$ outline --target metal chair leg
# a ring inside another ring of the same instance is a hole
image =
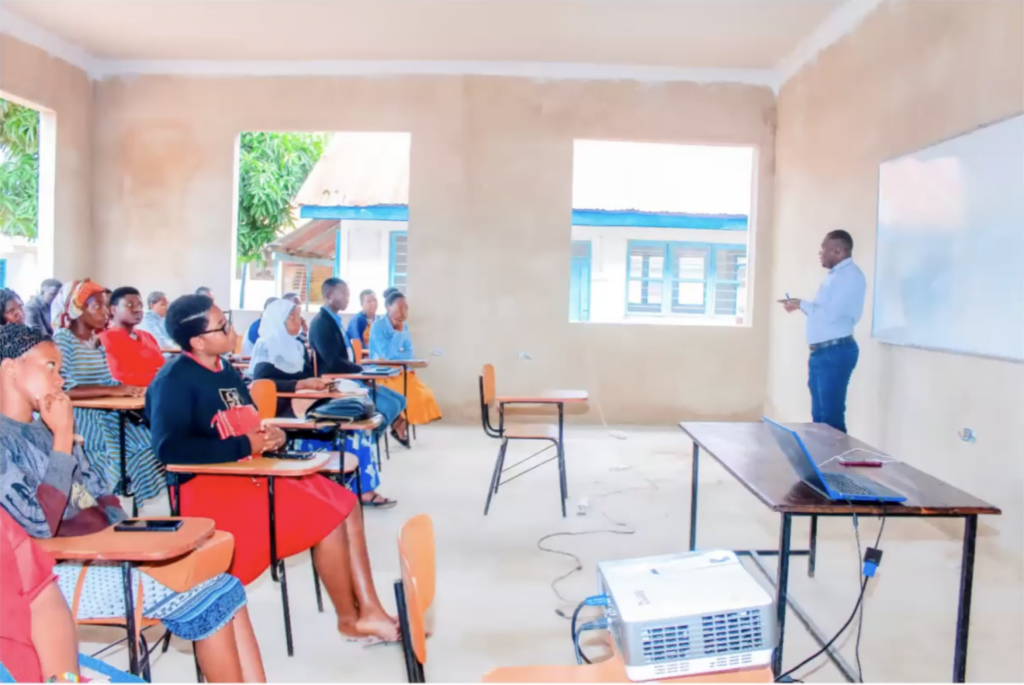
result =
[[[315,562],[315,556],[311,547],[310,553],[311,558],[315,592],[318,610],[319,613],[323,613],[324,609],[323,608],[322,596],[319,578]]]
[[[561,443],[559,443],[555,446],[558,452],[558,465],[560,484],[562,518],[566,518],[567,483],[565,470],[564,451]]]
[[[411,433],[413,441],[414,440],[418,439],[417,437],[416,430],[416,426],[410,424],[411,428]]]
[[[287,653],[290,658],[294,653],[292,634],[292,628],[290,618],[290,610],[285,565],[283,561],[279,561],[280,568],[279,572],[283,613],[286,641]]]
[[[148,682],[152,682],[148,644],[145,638],[144,634],[140,633],[139,637],[140,653],[140,657],[142,661],[141,670],[143,679]]]
[[[491,481],[489,485],[487,498],[485,505],[484,516],[488,514],[490,504],[493,495],[497,492],[501,474],[504,457],[507,447],[508,441],[503,439],[495,462],[495,466]]]
[[[196,673],[196,683],[204,683],[205,679],[195,651],[195,645],[193,642],[193,656],[195,665]]]
[[[169,649],[172,635],[168,629],[163,638],[162,653],[167,653]]]

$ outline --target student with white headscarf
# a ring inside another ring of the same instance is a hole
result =
[[[273,380],[279,393],[292,392],[305,389],[314,390],[326,389],[331,382],[314,377],[311,358],[307,349],[298,338],[301,328],[301,313],[298,305],[287,299],[280,299],[270,304],[264,311],[259,328],[259,338],[254,348],[249,368],[254,380],[265,379]],[[380,483],[372,434],[367,431],[347,433],[344,450],[358,457],[360,485],[364,507],[392,508],[398,503],[375,492]],[[277,416],[295,416],[291,400],[282,397],[278,401]],[[322,445],[322,441],[305,441],[308,449],[330,448],[330,442]]]

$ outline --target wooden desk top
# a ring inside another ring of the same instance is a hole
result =
[[[369,374],[362,373],[354,374],[325,374],[320,377],[331,380],[343,379],[363,381],[375,381],[383,379],[397,378],[401,376],[401,371],[397,371],[391,375]]]
[[[165,469],[169,472],[202,475],[252,476],[298,477],[315,473],[323,469],[330,459],[330,453],[322,452],[307,460],[278,459],[263,457],[256,457],[249,460],[216,464],[196,465],[168,465]]]
[[[485,675],[480,681],[487,683],[630,683],[620,658],[615,655],[607,660],[588,665],[529,666],[497,668]],[[765,666],[756,669],[738,670],[667,679],[647,682],[662,683],[770,683],[775,680],[770,667]]]
[[[569,403],[582,403],[588,401],[588,392],[583,390],[549,390],[531,395],[518,395],[498,396],[496,399],[498,403],[562,404]]]
[[[344,431],[359,431],[376,429],[383,421],[383,416],[379,412],[368,420],[352,422],[333,421],[322,419],[316,421],[294,418],[282,418],[264,419],[262,423],[266,425],[272,425],[284,431],[295,430],[319,430],[336,429]]]
[[[182,518],[183,524],[179,530],[171,532],[115,532],[113,526],[92,535],[73,537],[63,537],[35,540],[43,549],[59,560],[91,560],[145,562],[163,561],[186,555],[212,536],[215,531],[215,521],[205,518]]]
[[[832,502],[799,480],[766,425],[762,423],[705,422],[681,422],[680,427],[704,451],[713,457],[765,505],[780,513],[816,514],[831,513],[941,515],[1000,514],[1001,510],[903,462],[888,463],[879,468],[846,468],[833,461],[823,466],[823,471],[864,475],[906,496],[908,501],[900,504],[885,504]],[[850,449],[858,448],[885,455],[880,451],[825,424],[787,424],[799,433],[811,454],[819,464]]]
[[[369,392],[360,392],[344,393],[328,391],[297,391],[295,392],[278,392],[278,398],[301,399],[313,400],[320,399],[341,399],[349,397],[367,396]]]
[[[73,407],[123,411],[135,411],[142,410],[145,406],[145,401],[144,397],[101,397],[99,398],[72,400]]]
[[[414,369],[419,368],[426,368],[430,363],[424,359],[402,360],[364,359],[362,359],[360,364],[366,366],[372,365],[383,366],[400,366]]]

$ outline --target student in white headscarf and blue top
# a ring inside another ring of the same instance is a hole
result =
[[[289,300],[281,299],[270,304],[264,311],[259,328],[259,338],[253,349],[249,369],[254,380],[267,379],[274,381],[279,393],[308,389],[321,390],[330,385],[329,381],[314,377],[312,362],[307,349],[298,338],[301,328],[301,314],[298,306]],[[359,462],[358,476],[364,505],[385,508],[393,507],[398,503],[375,492],[380,483],[375,446],[370,431],[348,432],[345,442],[345,451],[357,457]],[[333,447],[329,441],[302,440],[299,449],[313,450]],[[277,415],[284,417],[294,416],[291,400],[283,398],[278,400]]]

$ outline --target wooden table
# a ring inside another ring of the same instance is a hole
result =
[[[504,667],[492,670],[480,680],[485,683],[631,683],[626,674],[624,666],[619,656],[615,655],[610,659],[592,664],[576,665]],[[774,681],[771,669],[766,666],[761,668],[712,673],[646,682],[663,683],[770,683]]]
[[[284,617],[287,652],[290,657],[294,654],[286,576],[284,560],[277,557],[276,511],[275,504],[275,479],[282,477],[300,477],[317,473],[325,468],[330,463],[330,455],[326,452],[321,452],[306,460],[277,459],[264,457],[256,457],[243,461],[212,464],[192,465],[167,465],[167,472],[173,475],[173,486],[175,493],[175,501],[180,511],[180,482],[176,474],[219,476],[267,477],[269,513],[270,565],[273,579],[280,582]],[[319,596],[319,582],[317,578],[316,587]]]
[[[194,550],[211,537],[215,531],[214,520],[203,518],[187,518],[176,532],[116,532],[113,526],[91,535],[35,540],[37,544],[58,560],[118,562],[122,569],[126,630],[128,636],[129,668],[133,675],[140,676],[139,645],[136,639],[135,612],[135,591],[131,577],[131,571],[134,564],[145,562],[159,562],[178,558]]]
[[[302,399],[312,400],[319,399],[341,399],[362,396],[364,393],[351,392],[353,393],[342,393],[334,391],[298,391],[294,392],[278,392],[277,398]]]
[[[776,675],[782,674],[783,643],[787,604],[822,648],[830,637],[822,634],[806,613],[787,592],[790,556],[808,556],[808,574],[813,577],[818,516],[943,517],[965,520],[953,671],[953,682],[965,681],[968,633],[978,515],[999,515],[1000,509],[902,462],[887,463],[882,467],[855,470],[907,496],[903,504],[853,503],[831,501],[800,480],[787,461],[767,426],[762,423],[730,423],[682,422],[679,427],[693,440],[689,543],[690,551],[696,549],[699,455],[702,448],[767,507],[782,515],[778,550],[740,550],[737,554],[749,557],[776,588],[778,641],[773,664]],[[849,471],[831,458],[854,448],[884,454],[879,450],[824,424],[790,424],[799,434],[812,455],[825,471]],[[811,516],[811,529],[809,550],[790,550],[793,516]],[[857,674],[834,648],[827,653],[849,682],[855,682]],[[774,580],[762,560],[763,556],[778,556],[778,568]]]
[[[127,470],[126,443],[126,431],[127,413],[134,411],[142,411],[145,406],[145,397],[132,397],[111,396],[97,398],[72,400],[73,407],[117,412],[119,419],[119,440],[120,480],[115,489],[120,495],[133,498],[132,515],[137,516],[138,508],[134,493],[130,491],[131,481],[130,476]]]
[[[508,395],[496,397],[499,411],[499,435],[504,433],[504,417],[505,405],[528,404],[556,405],[558,412],[558,464],[559,468],[562,516],[566,516],[566,502],[568,498],[567,479],[564,450],[564,408],[566,404],[576,404],[585,403],[588,399],[588,391],[580,390],[550,390],[530,395]]]

